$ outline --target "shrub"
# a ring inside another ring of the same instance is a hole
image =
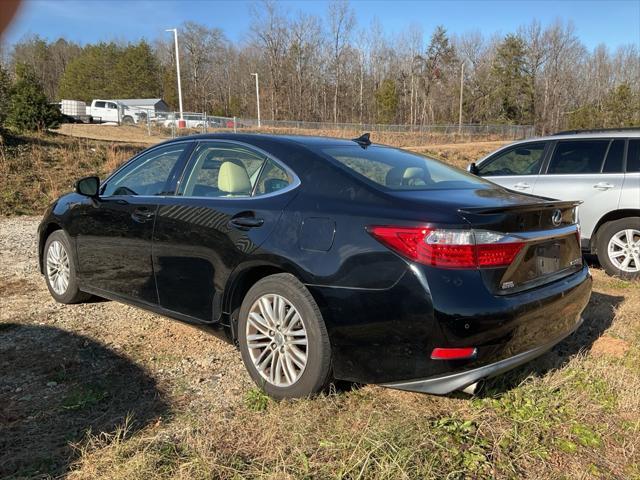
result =
[[[25,65],[19,64],[16,68],[16,82],[10,90],[7,113],[6,124],[19,131],[42,131],[49,128],[56,128],[60,120],[60,111],[48,102],[42,86],[31,68]]]

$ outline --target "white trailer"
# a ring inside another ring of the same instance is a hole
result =
[[[74,116],[74,117],[83,115],[82,116],[86,115],[86,103],[81,101],[76,100],[72,100],[62,99],[61,102],[61,112],[65,115]]]

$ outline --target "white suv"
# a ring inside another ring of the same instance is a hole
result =
[[[629,129],[562,132],[551,136],[520,141],[506,146],[487,156],[475,164],[470,164],[469,171],[508,188],[520,192],[564,200],[580,200],[579,217],[583,250],[597,254],[601,265],[610,274],[631,279],[640,278],[640,128]]]

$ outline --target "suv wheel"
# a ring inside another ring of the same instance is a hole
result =
[[[277,274],[262,279],[251,288],[245,297],[241,307],[238,325],[238,338],[243,361],[253,380],[268,394],[277,399],[309,396],[320,391],[327,385],[330,375],[331,349],[325,325],[318,307],[310,293],[292,274]]]
[[[57,230],[48,237],[43,252],[43,265],[47,285],[51,295],[57,302],[67,304],[80,303],[89,299],[91,295],[87,293],[80,291],[77,280],[74,260],[71,254],[70,244],[66,235],[62,230]]]
[[[597,246],[598,258],[602,266],[608,274],[617,276],[627,279],[636,279],[640,278],[640,217],[631,217],[605,223],[598,231]]]

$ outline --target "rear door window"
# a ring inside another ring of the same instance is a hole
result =
[[[629,140],[627,156],[627,166],[626,171],[629,173],[636,173],[640,172],[640,139],[635,140]]]
[[[585,174],[600,173],[602,167],[605,154],[610,142],[607,138],[606,140],[568,141],[559,141],[555,149],[547,170],[547,174]]]
[[[264,155],[241,145],[212,142],[202,142],[194,152],[179,194],[186,197],[247,197],[251,195],[262,167],[266,160]]]
[[[623,165],[624,149],[625,139],[617,139],[612,142],[610,146],[603,166],[602,173],[623,173]]]
[[[93,105],[97,108],[105,108],[105,102],[102,102],[98,101],[100,102],[95,102],[95,105]]]
[[[540,171],[544,155],[545,143],[535,143],[515,146],[499,153],[494,157],[489,159],[481,164],[478,168],[478,172],[480,176],[503,176],[526,175],[537,175]]]

